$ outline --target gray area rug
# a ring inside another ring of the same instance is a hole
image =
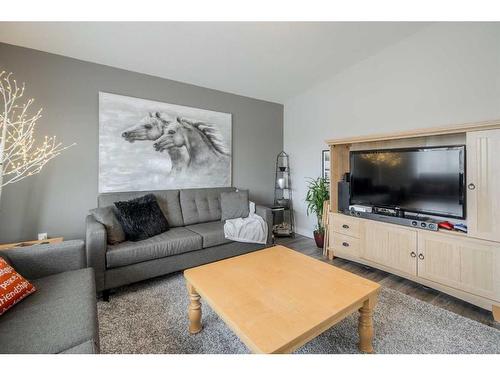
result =
[[[101,347],[101,353],[249,353],[247,348],[202,300],[203,322],[203,329],[198,335],[189,335],[187,328],[188,323],[187,312],[188,300],[184,279],[181,272],[118,289],[109,302],[99,301],[98,307]],[[383,287],[374,316],[375,335],[374,349],[378,353],[500,353],[500,331],[477,322],[387,288]],[[318,353],[322,354],[337,353],[358,353],[357,312],[299,349],[296,353]]]

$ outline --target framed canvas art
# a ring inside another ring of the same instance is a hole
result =
[[[330,179],[330,150],[322,150],[322,177],[326,179],[329,183]]]
[[[99,192],[141,191],[209,187],[224,187],[231,186],[232,133],[232,118],[231,114],[101,92],[99,96]]]

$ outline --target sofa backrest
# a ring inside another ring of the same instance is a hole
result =
[[[214,188],[192,189],[185,189],[180,191],[180,202],[184,224],[184,225],[188,225],[206,222],[221,220],[221,213],[220,196],[221,192],[235,191],[237,189],[230,187],[226,188]]]
[[[168,222],[170,227],[175,227],[184,226],[183,216],[180,203],[180,190],[162,190],[160,191],[150,191],[128,192],[121,192],[100,194],[98,197],[98,206],[100,207],[113,206],[114,202],[119,201],[124,201],[140,197],[150,193],[154,194],[160,207]]]

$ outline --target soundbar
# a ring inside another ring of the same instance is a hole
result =
[[[438,231],[438,224],[435,222],[428,219],[426,220],[422,218],[419,219],[415,218],[401,217],[384,215],[359,211],[352,209],[349,211],[344,211],[344,213],[352,216],[359,217],[371,220],[380,221],[395,224],[427,230],[434,231]]]

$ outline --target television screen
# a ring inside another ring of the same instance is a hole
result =
[[[412,149],[399,149],[364,151],[354,151],[350,153],[351,182],[350,187],[350,203],[388,208],[393,208],[397,207],[405,211],[457,218],[464,218],[465,146],[451,146],[449,147],[436,147]]]

